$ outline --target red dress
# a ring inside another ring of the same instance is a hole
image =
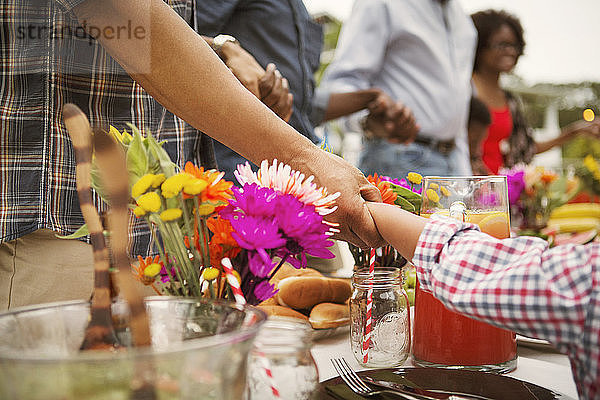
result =
[[[491,120],[488,136],[483,140],[482,147],[482,159],[485,164],[493,174],[497,174],[500,168],[504,166],[503,155],[501,151],[501,142],[506,141],[512,132],[513,128],[513,122],[511,113],[509,107],[507,106],[501,109],[494,109],[490,108]]]

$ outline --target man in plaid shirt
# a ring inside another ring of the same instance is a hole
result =
[[[316,175],[321,185],[342,193],[335,216],[341,224],[341,238],[363,245],[377,243],[381,240],[361,198],[377,199],[379,195],[358,170],[336,157],[320,150],[271,112],[236,80],[201,37],[190,26],[194,18],[193,0],[3,0],[0,4],[0,47],[2,54],[0,97],[0,308],[90,296],[92,284],[91,247],[83,242],[58,240],[53,235],[71,233],[83,224],[75,187],[74,153],[62,120],[62,105],[71,102],[79,106],[87,115],[93,125],[106,127],[111,124],[121,129],[129,122],[165,141],[165,147],[178,165],[192,161],[208,167],[214,167],[211,139],[198,133],[198,128],[258,164],[264,159],[276,158],[309,175]],[[140,229],[132,231],[134,255],[147,253],[148,234]]]
[[[545,240],[532,237],[522,237],[500,240],[480,232],[477,226],[438,216],[427,219],[406,212],[395,206],[368,203],[368,206],[384,239],[415,265],[421,288],[430,292],[450,309],[482,321],[529,336],[549,340],[559,351],[568,354],[580,399],[600,399],[600,242],[586,245],[566,245],[550,248]]]

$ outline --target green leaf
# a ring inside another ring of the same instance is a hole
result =
[[[55,236],[60,239],[76,239],[89,235],[89,231],[87,226],[88,225],[84,224],[72,234],[64,236],[56,234]]]
[[[393,184],[390,184],[390,188],[392,191],[405,199],[420,199],[421,195],[401,186]]]
[[[145,148],[142,142],[142,137],[139,131],[135,131],[133,139],[127,151],[126,157],[127,161],[127,166],[130,176],[134,176],[136,179],[132,181],[135,182],[147,172],[148,164],[148,159]]]
[[[167,178],[171,176],[175,175],[177,166],[171,160],[168,154],[156,140],[152,136],[148,136],[148,150],[151,156],[158,160],[162,173],[164,173]]]
[[[407,211],[414,213],[417,211],[415,206],[409,201],[400,196],[398,196],[395,201],[395,204],[399,205],[401,208]]]
[[[108,203],[108,196],[102,184],[102,178],[99,169],[94,162],[90,171],[91,186],[99,195],[104,201]]]

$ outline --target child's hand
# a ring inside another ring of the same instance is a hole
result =
[[[427,222],[425,218],[416,215],[403,210],[398,206],[381,203],[367,202],[366,205],[374,220],[377,228],[382,237],[400,253],[404,257],[408,260],[412,260],[417,243],[421,233]]]

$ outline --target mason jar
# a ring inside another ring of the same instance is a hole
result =
[[[300,320],[280,317],[269,317],[258,334],[248,360],[247,391],[247,400],[268,400],[272,399],[291,400],[310,400],[319,383],[316,365],[310,351],[312,344],[312,329],[309,323]],[[278,397],[273,394],[274,390],[278,392]]]
[[[400,365],[407,359],[410,351],[410,307],[407,295],[402,285],[403,275],[400,268],[375,268],[374,273],[370,274],[368,268],[360,269],[354,272],[352,279],[353,292],[350,301],[351,330],[350,335],[351,345],[354,356],[361,365],[368,367],[392,367]],[[369,300],[369,293],[372,289],[371,328],[367,325],[368,316],[367,312]]]

